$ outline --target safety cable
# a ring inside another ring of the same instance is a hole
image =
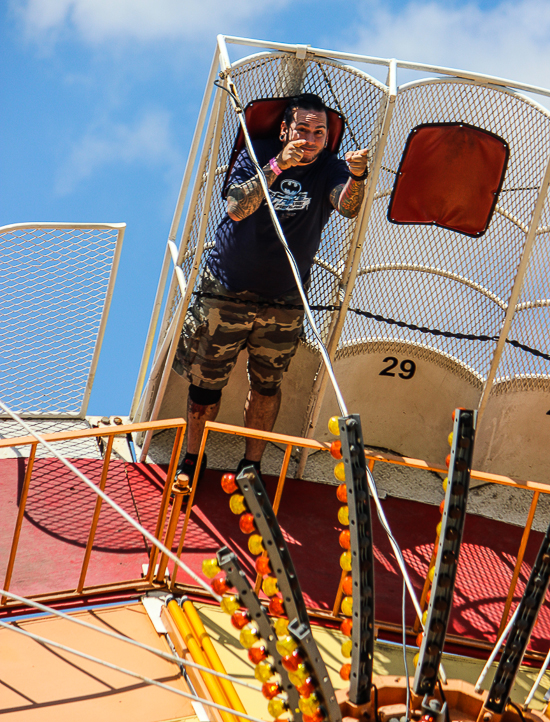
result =
[[[118,513],[155,546],[193,579],[214,598],[220,603],[222,597],[214,592],[210,586],[185,564],[170,550],[158,540],[147,530],[142,525],[135,521],[132,517],[61,454],[48,442],[36,432],[13,411],[0,400],[0,407],[40,443],[47,448],[50,452]]]
[[[304,305],[304,310],[312,329],[332,384],[342,416],[348,416],[348,411],[337,381],[328,352],[323,342],[312,315],[302,282],[298,266],[288,245],[270,196],[268,184],[264,172],[257,159],[248,130],[242,105],[236,94],[215,80],[214,85],[228,93],[234,102],[245,141],[246,148],[251,161],[258,173],[258,177],[263,190],[267,206],[278,237],[285,251],[301,298]]]
[[[197,669],[208,673],[212,675],[249,688],[257,691],[261,691],[261,686],[246,682],[238,678],[225,674],[191,661],[167,653],[146,644],[109,630],[102,628],[40,603],[13,593],[6,590],[0,589],[0,596],[5,596],[44,612],[61,618],[78,625],[112,638],[132,645],[154,654],[162,658],[167,661]]]
[[[136,672],[127,669],[62,644],[35,634],[6,622],[0,621],[0,627],[7,629],[32,639],[40,643],[60,650],[69,653],[143,681],[150,685],[155,686],[189,699],[194,702],[200,702],[203,704],[228,713],[232,715],[236,714],[235,710],[175,688]],[[239,711],[237,717],[255,722],[264,722],[266,721]]]

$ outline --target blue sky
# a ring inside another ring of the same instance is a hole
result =
[[[519,0],[515,2],[405,2],[370,0],[330,3],[325,0],[280,0],[271,4],[248,0],[190,2],[186,0],[7,0],[0,11],[0,82],[3,104],[0,120],[0,225],[30,221],[66,221],[127,222],[126,237],[109,324],[89,409],[90,414],[126,414],[129,408],[169,228],[186,157],[218,32],[471,69],[550,88],[550,4],[541,0]]]

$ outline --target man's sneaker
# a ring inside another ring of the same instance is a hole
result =
[[[197,458],[190,458],[186,453],[186,455],[177,467],[176,474],[176,480],[179,474],[186,474],[189,478],[191,484],[192,484],[197,462]],[[198,482],[203,478],[207,464],[207,457],[204,453],[202,460],[198,478]]]

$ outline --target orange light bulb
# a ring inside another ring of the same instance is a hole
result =
[[[225,473],[222,477],[221,482],[221,486],[225,493],[230,494],[234,493],[238,488],[235,479],[235,474],[231,473]]]
[[[254,516],[250,513],[245,513],[240,517],[239,522],[239,527],[242,532],[246,534],[249,534],[255,531]]]
[[[344,595],[349,596],[351,596],[353,591],[353,582],[352,575],[348,574],[344,579],[342,584],[342,588]]]
[[[342,502],[343,503],[347,503],[347,488],[345,483],[341,483],[337,488],[336,494],[338,501]]]
[[[339,543],[342,548],[346,550],[350,550],[350,533],[349,529],[346,529],[341,532],[339,536]]]
[[[342,460],[342,455],[341,440],[336,440],[331,443],[330,448],[330,453],[333,458],[337,460]]]

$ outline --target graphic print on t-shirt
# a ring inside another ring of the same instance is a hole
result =
[[[270,190],[270,194],[274,207],[278,211],[291,211],[307,209],[310,205],[311,199],[306,192],[301,192],[302,185],[297,181],[292,179],[286,179],[281,182],[280,191],[274,191]]]

